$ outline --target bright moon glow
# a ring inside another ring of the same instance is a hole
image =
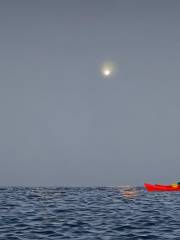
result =
[[[105,76],[109,76],[111,73],[112,72],[108,69],[104,69],[103,73]]]
[[[107,78],[113,77],[116,71],[115,72],[116,68],[116,67],[114,63],[110,62],[105,62],[107,63],[102,64],[101,68],[101,72],[102,76],[106,77]]]

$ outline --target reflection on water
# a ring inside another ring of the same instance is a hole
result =
[[[137,192],[136,188],[133,187],[128,185],[129,186],[124,186],[119,188],[120,192],[124,198],[131,198],[129,199],[134,198],[138,196],[138,190]]]

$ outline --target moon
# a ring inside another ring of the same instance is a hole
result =
[[[111,62],[107,62],[101,65],[101,73],[103,77],[108,78],[112,77],[114,75],[115,71],[115,64]]]
[[[105,76],[109,76],[111,74],[111,70],[109,69],[104,69],[103,72],[104,77]]]

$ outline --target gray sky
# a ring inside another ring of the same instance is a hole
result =
[[[180,57],[180,1],[176,0],[69,0],[33,0],[29,1],[19,0],[5,0],[0,2],[0,185],[120,185],[129,184],[142,185],[144,181],[165,183],[180,180]],[[100,73],[100,66],[105,61],[114,61],[118,66],[118,70],[115,76],[108,80],[103,78]]]

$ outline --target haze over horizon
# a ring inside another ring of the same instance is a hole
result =
[[[7,0],[0,2],[0,109],[1,113],[0,128],[0,185],[52,185],[60,186],[78,185],[82,186],[107,185],[141,185],[146,181],[150,182],[167,183],[180,180],[180,69],[180,24],[180,1],[154,0],[149,1],[139,0],[134,1],[126,0],[91,0],[87,1],[79,0],[74,1],[66,0],[56,1],[41,0],[35,1]],[[101,68],[104,63],[109,61],[115,63],[118,71],[112,77],[104,78],[101,73]]]

